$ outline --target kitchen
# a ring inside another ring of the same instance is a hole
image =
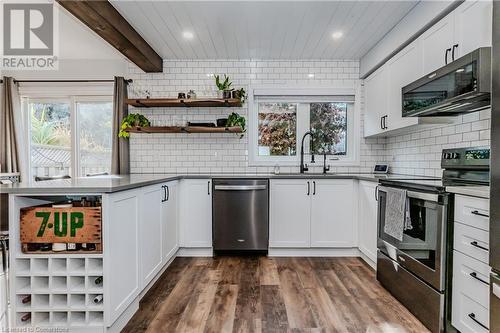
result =
[[[499,64],[493,56],[499,45],[500,6],[493,1],[405,2],[236,2],[117,1],[77,2],[63,0],[49,3],[57,21],[58,69],[2,68],[1,157],[2,233],[10,243],[3,243],[1,326],[7,329],[64,329],[69,332],[210,331],[477,332],[498,331],[498,244],[495,200],[497,179],[495,169],[499,149],[489,137],[498,133],[494,120],[498,106]],[[13,10],[4,3],[4,14]]]

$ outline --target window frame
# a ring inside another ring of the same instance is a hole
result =
[[[68,96],[57,95],[53,97],[38,97],[44,94],[37,94],[33,96],[22,95],[22,106],[25,122],[25,137],[27,144],[26,155],[26,159],[28,167],[28,173],[29,179],[33,180],[35,175],[32,174],[32,165],[31,152],[32,148],[31,135],[31,118],[27,104],[32,102],[43,103],[52,103],[56,102],[63,103],[68,103],[70,114],[71,151],[70,166],[70,177],[75,178],[86,177],[81,171],[80,158],[80,128],[78,125],[78,109],[77,104],[81,102],[113,102],[113,95],[66,95]]]
[[[253,87],[249,88],[248,107],[248,162],[249,166],[272,166],[276,165],[287,166],[300,166],[300,148],[302,137],[310,128],[310,112],[309,107],[303,106],[307,103],[312,103],[316,97],[318,102],[346,102],[353,106],[348,106],[347,131],[347,155],[327,155],[330,166],[360,166],[360,95],[361,87],[359,83],[346,87]],[[271,102],[298,103],[297,114],[296,140],[297,144],[295,156],[258,156],[258,124],[259,102]],[[310,136],[305,140],[304,150],[309,153],[310,140]],[[345,100],[344,96],[354,96],[354,102]],[[274,99],[273,96],[280,96]],[[327,101],[324,97],[328,97]]]

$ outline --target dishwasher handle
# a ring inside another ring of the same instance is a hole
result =
[[[214,190],[236,191],[244,191],[261,190],[265,190],[267,189],[267,185],[215,185]]]

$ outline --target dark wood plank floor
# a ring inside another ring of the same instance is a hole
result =
[[[374,271],[358,258],[283,258],[261,257],[218,257],[214,258],[176,258],[162,276],[141,301],[140,308],[122,332],[147,332],[344,332],[391,333],[414,332],[429,332],[426,328],[377,282]]]

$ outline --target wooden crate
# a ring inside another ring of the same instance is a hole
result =
[[[102,220],[101,213],[101,207],[82,207],[60,208],[55,208],[50,205],[22,208],[20,212],[20,241],[22,244],[33,243],[92,243],[96,244],[96,251],[81,251],[87,253],[102,253],[102,243],[101,224]],[[22,246],[23,252],[28,252],[26,246]],[[67,252],[75,253],[75,251],[62,251]],[[48,251],[35,253],[47,253]]]

